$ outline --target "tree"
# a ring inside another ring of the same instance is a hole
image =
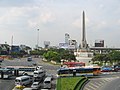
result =
[[[48,51],[47,53],[43,53],[45,54],[43,55],[45,59],[47,59],[49,61],[54,60],[52,61],[60,62],[60,57],[59,53],[58,53],[54,51]]]
[[[119,63],[120,61],[120,51],[113,51],[109,53],[109,56],[112,61],[112,62],[116,62]]]

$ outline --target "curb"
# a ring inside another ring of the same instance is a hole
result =
[[[78,90],[77,89],[79,86],[80,90],[82,90],[82,89],[84,85],[88,80],[88,78],[84,78],[80,80],[76,85],[74,89],[74,90]],[[80,83],[81,82],[83,81],[84,82],[80,84],[82,85],[79,85]]]
[[[87,79],[82,85],[80,89],[81,90],[83,90],[85,85],[91,80],[89,80]]]

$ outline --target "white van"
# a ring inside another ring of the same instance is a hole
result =
[[[41,78],[42,79],[45,75],[46,74],[44,70],[40,70],[38,71],[34,71],[33,73],[33,77],[36,78]]]
[[[32,78],[29,76],[19,76],[21,77],[16,77],[15,81],[15,85],[26,85],[32,83]]]
[[[41,86],[40,82],[33,82],[33,85],[32,83],[31,87],[33,90],[38,90]]]
[[[43,70],[44,70],[43,67],[44,66],[37,66],[36,69],[36,71]]]
[[[49,87],[49,90],[52,86],[52,78],[50,77],[46,77],[43,83],[43,87],[48,89]]]

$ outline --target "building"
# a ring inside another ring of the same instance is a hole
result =
[[[77,41],[75,40],[69,40],[69,44],[68,48],[71,49],[75,50],[77,47]]]
[[[70,36],[68,33],[65,33],[65,43],[69,44]]]
[[[50,41],[44,41],[44,48],[49,48],[50,44]]]

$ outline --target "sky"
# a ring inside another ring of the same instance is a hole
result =
[[[18,45],[22,44],[27,45],[34,48],[37,43],[42,47],[44,46],[44,41],[50,41],[50,45],[53,46],[58,46],[60,42],[61,43],[65,42],[65,33],[69,33],[69,34],[72,40],[73,39],[77,40],[78,44],[81,43],[82,23],[82,12],[85,11],[86,37],[87,43],[91,46],[93,46],[95,41],[100,39],[105,41],[105,47],[120,47],[120,4],[120,0],[0,0],[0,44],[5,43],[12,44],[12,40],[14,45]],[[38,42],[36,41],[39,40]]]

